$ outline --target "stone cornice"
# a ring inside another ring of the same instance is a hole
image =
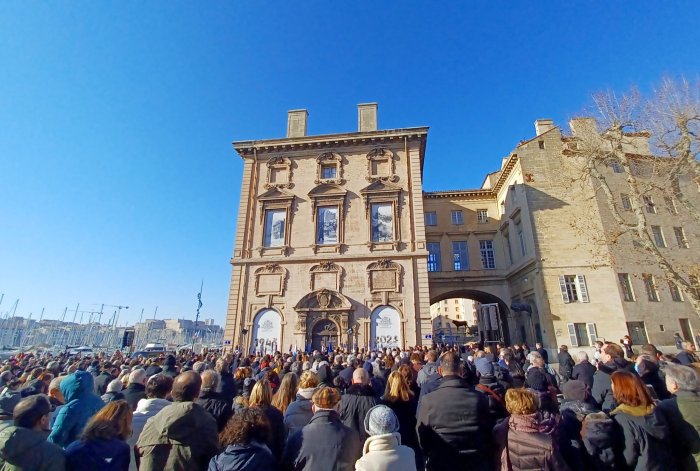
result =
[[[453,199],[494,199],[495,195],[492,190],[484,189],[478,189],[474,190],[448,190],[444,191],[422,192],[425,199],[440,199],[444,198]]]

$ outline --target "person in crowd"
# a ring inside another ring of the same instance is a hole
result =
[[[291,373],[284,376],[277,391],[273,396],[272,401],[272,405],[284,415],[289,405],[296,399],[298,387],[298,378],[296,374]]]
[[[219,437],[220,444],[223,449],[221,453],[211,459],[207,471],[262,471],[278,469],[276,461],[267,445],[269,441],[271,432],[269,420],[259,408],[249,408],[233,416],[229,421]]]
[[[394,371],[389,376],[382,402],[390,408],[395,414],[399,423],[399,432],[401,436],[401,443],[413,449],[416,460],[416,466],[418,470],[424,469],[424,460],[418,440],[416,428],[417,423],[416,418],[418,399],[409,386],[406,380],[398,371]]]
[[[64,448],[77,439],[90,418],[104,406],[104,402],[94,392],[94,379],[91,373],[79,370],[63,379],[60,385],[61,391],[65,399],[65,405],[61,407],[55,419],[49,440]]]
[[[672,454],[677,460],[677,469],[681,471],[700,470],[700,381],[696,372],[690,367],[668,363],[663,369],[667,389],[674,397],[661,401],[656,409],[666,420],[669,426],[671,437]]]
[[[284,424],[284,417],[280,411],[272,406],[272,389],[268,379],[262,379],[255,384],[251,393],[249,401],[249,407],[259,408],[267,418],[270,424],[271,429],[270,440],[267,444],[276,460],[280,460],[284,447],[286,435]]]
[[[535,351],[539,354],[544,361],[545,364],[549,364],[548,352],[547,351],[540,342],[537,342],[536,345]]]
[[[339,354],[334,357],[331,368],[331,370],[333,377],[333,378],[337,377],[344,368],[343,365],[343,355]]]
[[[483,438],[489,436],[493,423],[490,417],[488,401],[484,395],[478,392],[458,375],[460,371],[459,359],[455,353],[447,352],[441,357],[439,372],[442,378],[437,389],[422,397],[419,402],[417,414],[417,432],[420,445],[427,459],[427,471],[435,470],[446,471],[462,469],[479,470],[490,469],[490,441]]]
[[[162,373],[174,379],[179,373],[177,366],[177,362],[175,356],[171,354],[168,354],[165,359]]]
[[[596,369],[589,361],[588,353],[584,351],[580,351],[576,353],[577,364],[573,366],[571,377],[572,379],[582,381],[590,390],[593,386],[593,379]]]
[[[559,413],[559,406],[557,398],[557,390],[552,384],[549,376],[542,367],[534,366],[528,372],[526,383],[532,393],[536,395],[538,399],[539,410],[555,415]],[[536,358],[534,363],[543,365],[543,360],[540,358]]]
[[[199,396],[202,382],[199,375],[191,370],[178,375],[173,384],[172,397],[175,402],[165,407],[147,421],[136,443],[137,458],[141,461],[137,468],[141,471],[182,471],[205,470],[210,460],[218,451],[217,428],[216,422],[206,410],[193,401]]]
[[[242,386],[240,390],[240,395],[234,398],[233,407],[233,412],[234,414],[238,413],[249,405],[249,399],[256,382],[255,378],[249,377],[244,379]]]
[[[132,435],[127,439],[132,457],[130,464],[130,471],[137,471],[136,458],[134,454],[134,448],[148,419],[154,416],[164,408],[172,403],[165,398],[171,393],[173,386],[173,378],[165,372],[149,377],[146,387],[146,398],[140,400],[133,414],[132,425]]]
[[[319,385],[327,387],[333,387],[333,376],[330,365],[325,363],[319,365],[317,372],[319,379]]]
[[[223,430],[226,424],[233,413],[232,408],[232,402],[224,398],[217,391],[220,381],[220,375],[214,370],[206,370],[200,375],[202,382],[201,391],[195,402],[201,406],[210,413],[217,423],[217,429],[219,432]]]
[[[682,349],[676,356],[676,358],[681,365],[689,365],[700,361],[697,354],[695,352],[695,345],[690,341],[682,341]]]
[[[95,389],[97,394],[101,396],[105,394],[108,386],[117,376],[113,373],[117,370],[111,362],[105,362],[102,366],[100,373],[95,378]]]
[[[416,382],[418,387],[422,387],[428,380],[431,376],[437,373],[438,364],[437,362],[438,358],[438,354],[436,350],[431,350],[425,355],[426,362],[420,370],[418,374]]]
[[[572,357],[568,351],[568,345],[561,345],[557,357],[559,365],[559,373],[562,384],[570,379],[571,379],[575,363]]]
[[[236,397],[242,394],[244,382],[246,378],[252,378],[252,370],[250,367],[240,366],[234,371],[234,380],[236,393]]]
[[[125,398],[122,392],[122,382],[118,379],[113,379],[107,386],[105,389],[105,393],[101,396],[101,398],[105,404],[114,401],[120,400],[124,400]]]
[[[162,358],[163,357],[159,358],[153,358],[150,363],[145,370],[147,378],[160,373],[164,370],[163,369],[160,365]]]
[[[632,359],[634,355],[633,348],[633,343],[631,338],[629,335],[625,335],[620,341],[620,345],[621,344],[626,356],[628,359]]]
[[[501,385],[497,379],[496,372],[497,368],[500,368],[497,363],[490,363],[484,356],[476,361],[476,367],[479,379],[476,385],[476,390],[484,394],[487,398],[489,402],[489,410],[494,424],[508,415],[505,405],[504,399],[505,393],[505,387]]]
[[[128,471],[131,453],[129,446],[126,441],[131,434],[132,410],[125,400],[112,401],[106,405],[90,419],[82,433],[80,439],[70,444],[65,450],[66,460],[66,469],[70,471]]]
[[[520,344],[517,343],[513,345],[513,353],[515,360],[519,363],[521,367],[525,364],[526,355],[524,350]]]
[[[618,428],[620,440],[624,447],[618,452],[617,459],[621,465],[633,470],[646,471],[666,470],[673,461],[669,451],[671,445],[668,425],[662,415],[655,411],[654,403],[646,387],[636,375],[624,370],[619,370],[612,373],[611,378],[612,392],[617,405],[610,413]]]
[[[222,398],[230,403],[232,402],[237,393],[236,388],[236,383],[230,369],[230,360],[228,356],[220,358],[216,361],[214,370],[219,374],[220,378],[221,391],[220,392]]]
[[[399,433],[399,422],[393,411],[385,405],[377,405],[369,410],[365,419],[365,429],[369,436],[363,446],[363,455],[355,464],[355,471],[416,471],[415,452],[409,447],[402,444],[401,437]]]
[[[592,390],[592,398],[597,404],[600,409],[606,413],[614,409],[615,405],[611,384],[611,374],[617,371],[633,371],[633,364],[626,360],[622,348],[618,345],[607,341],[601,349],[600,358],[598,369],[594,374]]]
[[[45,395],[40,394],[30,396],[20,401],[14,408],[12,421],[6,421],[0,424],[0,469],[10,471],[32,470],[51,471],[65,471],[65,457],[63,451],[59,446],[47,441],[51,409],[51,404]]]
[[[311,400],[314,392],[320,383],[319,376],[311,371],[303,372],[299,380],[299,387],[295,399],[286,409],[284,413],[284,423],[290,436],[294,433],[300,430],[309,423],[313,415]],[[293,373],[289,373],[290,376],[297,376]]]
[[[663,400],[671,397],[671,395],[668,391],[657,362],[653,361],[651,358],[645,355],[640,355],[635,359],[634,369],[644,384],[651,388],[653,399]]]
[[[581,433],[583,424],[587,416],[598,411],[590,398],[590,392],[587,385],[581,381],[573,379],[562,385],[563,400],[560,406],[560,421],[557,433],[559,440],[559,448],[565,461],[572,470],[583,471],[590,465],[589,458]]]
[[[338,373],[338,377],[342,378],[343,382],[348,385],[352,384],[353,373],[358,366],[358,361],[356,357],[352,355],[347,355],[347,366],[343,370]]]
[[[520,362],[516,360],[514,352],[510,349],[506,349],[503,355],[502,361],[508,374],[510,386],[517,388],[523,387],[525,383],[525,373]]]
[[[684,341],[679,332],[674,333],[674,342],[677,350],[682,351],[683,349],[683,341]]]
[[[341,401],[340,412],[341,419],[345,425],[352,428],[357,431],[362,442],[367,439],[367,433],[364,429],[364,419],[368,411],[373,407],[379,403],[376,393],[369,384],[370,379],[367,371],[363,368],[358,368],[354,370],[352,377],[352,384],[343,396]]]
[[[60,376],[54,378],[49,385],[48,394],[48,398],[50,402],[52,407],[51,420],[51,425],[53,425],[53,422],[58,411],[65,403],[65,399],[62,394],[60,389],[60,385],[65,376]]]
[[[506,391],[505,401],[510,417],[497,425],[494,430],[494,437],[498,448],[496,469],[517,471],[534,470],[564,471],[569,469],[559,451],[557,443],[553,435],[556,427],[556,423],[553,417],[545,421],[538,411],[538,400],[536,395],[525,389],[513,389]]]
[[[20,391],[21,383],[19,379],[13,377],[7,381],[0,395],[0,421],[11,421],[13,418],[14,407],[22,400],[22,395]]]
[[[316,390],[313,395],[312,399],[314,415],[308,424],[290,436],[286,446],[282,462],[282,470],[307,471],[351,471],[355,469],[355,463],[361,455],[362,447],[358,432],[342,423],[339,412],[341,398],[339,392],[333,388],[324,387]]]
[[[122,392],[127,402],[131,407],[132,411],[135,410],[137,405],[140,400],[146,397],[145,387],[148,379],[147,371],[142,368],[137,368],[131,372],[128,377],[128,385]]]

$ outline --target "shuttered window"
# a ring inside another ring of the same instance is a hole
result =
[[[589,301],[589,297],[586,283],[584,275],[561,275],[559,278],[561,292],[564,303],[582,302],[587,304]]]

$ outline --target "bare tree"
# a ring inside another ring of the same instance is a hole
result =
[[[593,184],[596,202],[606,229],[603,234],[596,234],[597,241],[609,248],[610,257],[637,257],[637,262],[659,267],[670,287],[676,286],[685,293],[696,313],[700,316],[700,269],[698,262],[699,246],[688,246],[684,226],[693,237],[700,234],[700,120],[700,82],[664,79],[658,88],[645,96],[636,89],[620,96],[611,91],[593,95],[593,106],[586,115],[593,116],[572,121],[573,135],[565,139],[565,154],[575,171],[573,180],[586,185]],[[667,211],[675,215],[673,247],[664,247],[652,225],[657,211]],[[619,191],[620,176],[626,180],[625,195],[621,198]]]

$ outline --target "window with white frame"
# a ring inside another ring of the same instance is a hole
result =
[[[674,227],[674,232],[679,249],[680,248],[686,249],[690,247],[689,246],[682,227]]]
[[[428,256],[428,272],[437,272],[441,271],[441,263],[440,242],[427,242],[427,248],[429,253]]]
[[[595,323],[568,323],[567,325],[570,338],[570,345],[574,347],[594,346],[597,339],[597,331]]]
[[[663,232],[660,226],[652,225],[651,228],[652,233],[654,240],[655,245],[660,248],[664,248],[666,247],[666,243],[663,234]]]
[[[667,209],[670,214],[677,215],[678,213],[675,201],[676,200],[672,197],[664,197],[665,204]]]
[[[452,241],[453,263],[453,269],[456,271],[464,271],[469,270],[468,252],[468,248],[467,241]]]
[[[476,213],[477,215],[477,222],[482,224],[484,223],[488,223],[488,210],[486,209],[477,209]]]
[[[672,300],[675,302],[683,302],[683,298],[680,290],[674,282],[670,281],[668,283],[671,296]]]
[[[631,341],[635,345],[641,345],[648,344],[648,338],[644,321],[631,321],[633,322],[626,322]]]
[[[482,264],[483,269],[496,269],[495,259],[492,240],[479,240],[481,256]]]
[[[649,301],[655,302],[659,302],[660,300],[658,291],[655,280],[653,275],[649,274],[643,274],[642,278],[644,282],[645,288]]]
[[[463,223],[463,215],[461,210],[452,210],[451,213],[451,220],[453,225],[462,225]]]
[[[618,278],[620,286],[623,296],[623,300],[627,302],[631,302],[635,301],[633,289],[631,283],[630,277],[628,273],[618,273]]]
[[[588,303],[589,299],[587,287],[584,275],[560,275],[559,277],[560,287],[562,298],[565,303],[572,303],[579,302]]]
[[[628,194],[621,194],[621,198],[622,208],[625,211],[631,211],[632,207],[631,200]]]
[[[424,212],[425,218],[425,222],[426,226],[436,226],[437,224],[437,213],[434,211]]]
[[[656,207],[651,196],[643,196],[643,201],[645,208],[646,213],[655,214],[657,213]]]

